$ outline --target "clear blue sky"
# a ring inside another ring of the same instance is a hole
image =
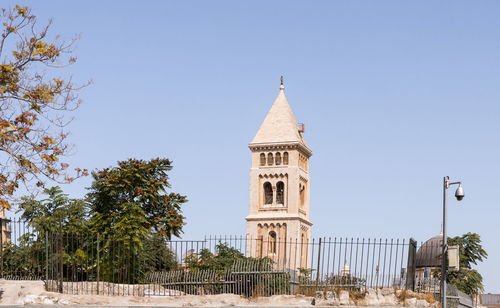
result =
[[[71,126],[71,141],[78,146],[70,160],[73,164],[91,169],[107,167],[130,157],[148,159],[159,156],[173,160],[172,182],[174,191],[188,195],[189,201],[184,210],[187,221],[184,238],[197,239],[207,234],[244,234],[248,203],[250,152],[247,147],[278,93],[280,74],[285,76],[286,94],[299,122],[306,123],[306,139],[314,153],[311,162],[311,214],[314,236],[327,236],[415,238],[423,241],[439,233],[442,214],[442,178],[446,175],[464,182],[466,197],[460,204],[452,199],[449,205],[449,233],[456,236],[470,231],[480,233],[490,258],[478,267],[485,278],[486,291],[500,293],[500,247],[499,243],[500,199],[500,3],[496,1],[323,1],[305,2],[283,1],[133,1],[24,1],[42,21],[54,17],[52,32],[68,37],[82,32],[77,51],[79,62],[70,69],[78,80],[93,79],[95,83],[81,93],[84,102]],[[87,177],[63,188],[74,197],[83,196],[90,181]],[[2,7],[13,6],[18,2],[2,1]]]

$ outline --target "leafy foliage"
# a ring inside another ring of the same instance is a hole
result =
[[[82,235],[88,233],[88,207],[85,201],[78,199],[69,199],[59,186],[43,189],[43,194],[47,196],[44,200],[37,200],[32,196],[23,197],[18,205],[18,212],[22,212],[20,220],[26,222],[29,227],[28,232],[20,236],[18,244],[8,243],[5,248],[3,262],[7,272],[15,272],[22,277],[41,277],[46,275],[46,268],[47,264],[57,265],[59,243],[64,242],[61,247],[63,251],[63,267],[65,274],[75,278],[87,264],[86,246],[92,246]],[[47,254],[49,249],[53,253]]]
[[[149,274],[178,269],[176,257],[166,241],[173,235],[179,235],[184,224],[184,218],[181,214],[181,205],[188,200],[179,194],[165,192],[170,186],[166,172],[172,169],[170,161],[166,159],[154,159],[149,162],[131,159],[120,163],[118,167],[105,169],[94,173],[94,180],[87,200],[71,199],[57,186],[43,190],[43,197],[40,201],[32,195],[22,198],[18,205],[21,221],[29,226],[16,243],[4,244],[0,264],[5,271],[0,274],[9,273],[18,277],[46,277],[59,278],[61,268],[64,277],[73,281],[89,279],[96,279],[98,266],[100,270],[100,280],[119,283],[135,283],[146,282]]]
[[[75,63],[75,58],[69,56],[73,50],[76,38],[66,42],[58,39],[48,40],[47,35],[51,22],[38,30],[36,19],[28,7],[17,6],[9,10],[3,9],[0,16],[3,26],[0,30],[0,117],[0,157],[0,207],[9,209],[12,196],[21,184],[30,189],[44,186],[46,182],[51,180],[61,183],[71,182],[75,177],[86,175],[88,171],[77,168],[75,175],[70,175],[68,164],[59,160],[71,150],[66,141],[68,134],[63,128],[71,121],[64,114],[75,110],[81,104],[76,93],[87,84],[79,86],[74,85],[70,78],[65,79],[54,74],[54,70]]]
[[[273,272],[273,266],[274,262],[268,258],[255,258],[247,257],[237,249],[229,246],[227,243],[218,242],[215,253],[207,249],[200,250],[199,254],[193,254],[186,256],[185,262],[189,271],[207,270],[216,272],[217,276],[221,283],[210,284],[204,287],[206,294],[220,293],[223,287],[222,281],[228,276],[237,281],[238,287],[246,296],[255,296],[281,294],[289,292],[290,284],[288,273],[277,271]],[[237,273],[233,273],[235,261],[243,261],[241,266],[236,269]]]
[[[458,237],[448,238],[448,246],[455,245],[460,246],[459,256],[460,258],[459,271],[453,272],[447,271],[447,282],[456,286],[461,291],[467,294],[472,295],[478,294],[480,291],[484,291],[484,287],[482,283],[482,277],[478,270],[472,269],[472,265],[476,265],[486,259],[487,255],[486,251],[482,248],[480,236],[476,233],[470,233],[470,232]],[[435,276],[441,280],[441,270],[437,269],[435,272]]]
[[[154,272],[175,270],[178,266],[173,252],[167,245],[163,237],[155,233],[149,237],[144,243],[144,246],[140,253],[138,257],[139,263],[142,262],[143,266],[142,270],[144,274]]]
[[[314,270],[314,269],[300,267],[299,269],[298,267],[299,277],[299,284],[311,284],[312,282],[312,274]]]
[[[236,249],[231,247],[226,243],[220,243],[216,245],[216,254],[214,254],[208,249],[201,249],[198,255],[192,254],[186,257],[185,263],[186,261],[187,267],[191,270],[212,270],[223,271],[231,269],[233,265],[235,260],[239,260],[247,258],[241,252]]]
[[[100,238],[99,241],[101,249],[99,258],[100,268],[100,280],[118,283],[141,283],[148,282],[147,276],[152,273],[174,270],[178,267],[173,251],[168,247],[164,237],[157,234],[153,234],[138,241],[121,238],[110,234]],[[93,252],[91,257],[92,263],[96,264],[97,260],[92,258],[97,252]]]
[[[156,158],[148,161],[133,159],[118,162],[118,167],[108,168],[92,173],[94,180],[88,195],[92,216],[91,220],[93,229],[104,234],[110,232],[121,237],[141,238],[149,234],[153,231],[168,239],[173,235],[180,236],[184,222],[184,218],[181,213],[181,205],[187,201],[186,197],[176,193],[167,193],[167,189],[171,187],[166,173],[172,169],[171,162],[167,159]]]
[[[68,233],[75,232],[86,233],[88,230],[88,205],[83,200],[77,199],[70,199],[67,194],[63,193],[59,186],[47,188],[42,192],[48,197],[40,201],[36,200],[34,196],[22,197],[20,204],[19,202],[17,212],[22,212],[21,219],[25,221],[43,238],[46,232],[50,233],[59,232]]]
[[[480,291],[484,291],[484,287],[482,283],[482,276],[478,271],[472,268],[472,266],[477,264],[487,258],[487,253],[482,247],[480,237],[478,234],[470,232],[461,236],[453,237],[448,240],[448,245],[460,245],[460,270],[457,272],[449,272],[447,275],[447,281],[450,283],[455,285],[458,289],[467,294],[471,295],[476,294]]]
[[[101,237],[96,234],[67,233],[63,234],[57,233],[47,234],[43,237],[39,237],[36,233],[28,233],[23,235],[17,243],[4,243],[1,253],[0,264],[3,271],[0,276],[18,279],[59,279],[60,275],[59,269],[62,268],[62,274],[64,278],[73,281],[96,280],[98,263],[100,270],[100,281],[105,281],[119,283],[143,283],[148,281],[147,276],[152,273],[174,270],[178,267],[174,254],[171,249],[167,246],[164,237],[153,235],[143,239],[140,243],[127,239],[119,238],[109,235]]]

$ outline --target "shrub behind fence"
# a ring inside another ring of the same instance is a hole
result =
[[[120,238],[111,234],[83,234],[37,233],[27,228],[23,229],[18,225],[16,235],[2,245],[0,251],[0,276],[7,279],[41,279],[46,281],[47,290],[76,294],[93,294],[149,296],[154,295],[175,296],[185,294],[209,294],[232,293],[250,296],[268,296],[276,294],[310,293],[315,290],[325,290],[339,287],[359,290],[368,288],[389,287],[405,288],[411,283],[410,287],[429,291],[429,286],[436,287],[435,280],[415,279],[414,271],[409,279],[407,268],[414,268],[416,246],[414,242],[396,239],[323,238],[301,243],[292,239],[270,239],[229,236],[213,236],[197,241],[175,240],[168,241],[156,234],[146,237]],[[307,257],[305,264],[296,257],[298,247],[306,247]],[[256,256],[255,247],[283,247],[278,249],[262,251]]]

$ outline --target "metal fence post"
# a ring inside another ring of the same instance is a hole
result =
[[[60,257],[59,264],[59,282],[60,280],[58,291],[60,292],[58,293],[63,293],[63,235],[60,226],[60,234],[59,253]]]
[[[317,269],[316,286],[316,290],[318,289],[320,276],[320,271],[319,273],[320,268],[321,254],[321,250],[322,238],[319,238],[318,256],[317,263]]]
[[[414,291],[415,287],[415,279],[416,261],[415,263],[416,250],[417,242],[412,238],[410,238],[408,253],[407,273],[406,282],[406,289],[408,289]]]
[[[97,295],[99,295],[99,290],[100,272],[100,255],[99,257],[100,237],[98,232],[97,235],[97,270],[97,278],[96,276],[97,284]]]
[[[49,257],[48,240],[48,232],[46,232],[45,237],[46,259],[46,281],[48,281],[49,277]]]

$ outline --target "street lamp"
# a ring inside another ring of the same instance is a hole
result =
[[[462,182],[450,182],[448,175],[443,180],[443,234],[442,257],[442,273],[441,277],[442,281],[442,307],[447,308],[447,294],[446,271],[447,248],[447,234],[446,230],[447,214],[447,189],[452,185],[459,185],[455,193],[455,196],[458,201],[461,201],[464,197],[464,191],[462,187]]]

